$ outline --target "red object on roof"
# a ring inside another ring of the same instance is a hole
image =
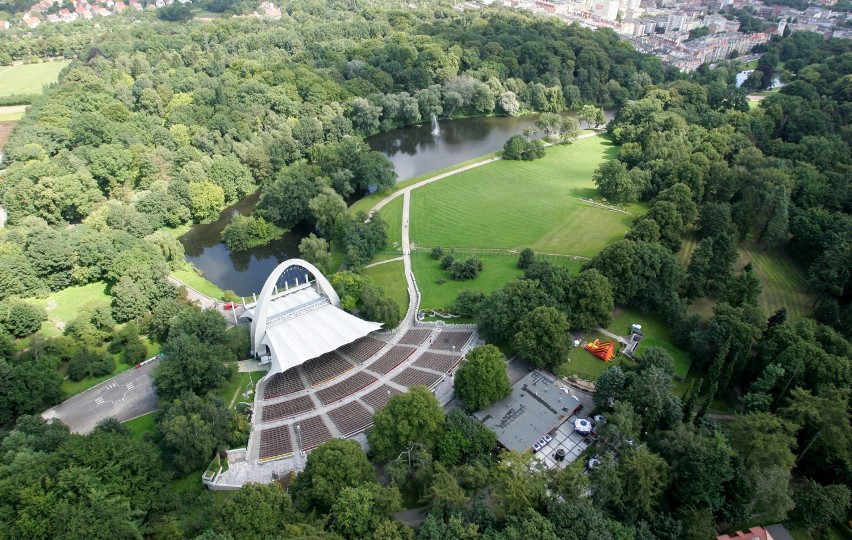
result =
[[[615,346],[613,342],[601,342],[596,339],[595,341],[587,344],[584,348],[591,353],[605,361],[610,361],[613,355]]]
[[[765,528],[761,527],[753,527],[747,531],[738,531],[732,534],[721,535],[716,537],[716,540],[773,540],[773,538]]]

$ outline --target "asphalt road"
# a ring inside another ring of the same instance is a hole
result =
[[[154,369],[159,362],[158,358],[138,368],[131,369],[63,402],[43,413],[42,417],[46,419],[57,418],[67,425],[72,432],[83,434],[91,432],[100,420],[113,416],[122,422],[156,410],[157,406],[152,375]]]

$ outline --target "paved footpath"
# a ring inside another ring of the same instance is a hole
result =
[[[74,433],[86,434],[93,430],[98,421],[112,416],[123,422],[156,410],[157,405],[152,375],[160,360],[156,359],[140,367],[128,370],[89,389],[42,413],[44,419],[60,419]]]

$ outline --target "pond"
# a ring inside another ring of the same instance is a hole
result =
[[[752,70],[745,70],[737,73],[736,78],[736,87],[738,88],[742,86],[744,82],[748,79],[749,75],[754,71]],[[777,74],[773,74],[772,81],[769,89],[779,88],[785,85],[780,80],[780,75],[776,73]]]
[[[522,117],[489,117],[438,121],[436,126],[428,124],[401,128],[365,139],[371,148],[383,152],[394,164],[400,181],[457,164],[500,149],[508,138],[534,125],[535,116]],[[293,230],[274,242],[242,252],[232,253],[221,240],[221,232],[230,222],[235,213],[250,214],[261,193],[257,192],[222,211],[218,219],[211,223],[194,225],[180,240],[184,246],[187,260],[203,273],[204,277],[224,290],[232,290],[239,295],[249,296],[260,291],[265,280],[278,263],[292,257],[298,257],[298,242],[311,231],[306,228]]]

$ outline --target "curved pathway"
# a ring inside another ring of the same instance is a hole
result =
[[[409,226],[411,191],[434,182],[502,159],[500,155],[485,160],[460,167],[451,171],[428,178],[394,192],[388,195],[373,206],[369,211],[370,215],[379,210],[391,201],[401,196],[403,197],[403,207],[401,233],[402,259],[404,263],[405,275],[408,284],[409,300],[409,306],[405,317],[398,330],[405,330],[413,324],[420,302],[420,296],[411,264]],[[577,140],[600,135],[604,131],[596,131],[592,133],[580,135]],[[381,264],[388,261],[382,261],[374,264]]]

